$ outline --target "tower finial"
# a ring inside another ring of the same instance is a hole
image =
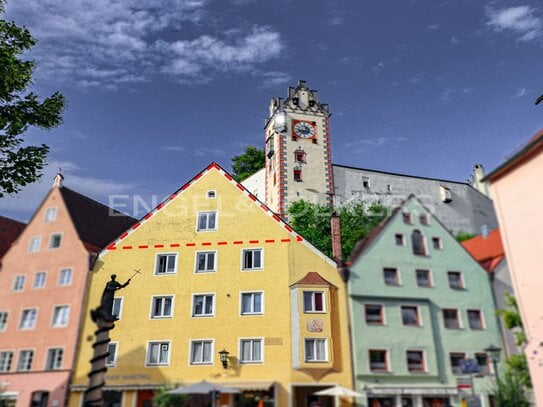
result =
[[[59,171],[55,177],[54,176],[54,180],[53,187],[59,187],[59,188],[63,186],[63,183],[64,177],[61,172],[61,168],[59,166]]]

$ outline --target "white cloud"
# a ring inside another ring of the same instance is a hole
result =
[[[328,24],[333,26],[337,26],[342,25],[344,21],[342,17],[336,16],[334,17],[332,17],[327,20]]]
[[[515,94],[514,93],[513,97],[518,98],[520,98],[526,95],[527,93],[527,89],[525,88],[519,88]]]
[[[220,148],[202,147],[194,148],[177,145],[170,145],[159,148],[163,151],[178,152],[186,152],[190,154],[198,157],[217,156],[222,156],[227,154],[226,150]]]
[[[84,88],[100,87],[114,90],[119,87],[152,80],[155,75],[167,73],[181,80],[198,78],[201,83],[214,77],[218,72],[247,71],[262,63],[278,57],[284,47],[280,34],[269,26],[255,26],[249,29],[221,30],[214,26],[216,19],[207,18],[206,6],[210,0],[148,0],[144,2],[137,0],[73,0],[66,2],[55,0],[29,0],[24,2],[12,1],[8,3],[8,17],[28,27],[39,42],[33,49],[31,57],[37,60],[36,76],[56,82],[70,82]],[[184,39],[185,29],[188,25],[209,30],[210,34]]]
[[[450,43],[454,45],[457,45],[461,43],[461,41],[457,38],[459,37],[453,36],[450,39]]]
[[[438,30],[440,26],[438,25],[440,24],[434,23],[429,25],[428,24],[428,29],[433,31]]]
[[[440,96],[440,97],[442,101],[446,101],[450,100],[451,96],[455,93],[455,90],[450,88],[444,88],[442,92]]]
[[[384,63],[383,62],[379,62],[377,65],[373,66],[373,69],[375,73],[379,73],[385,69],[386,67]]]
[[[355,153],[359,153],[365,151],[369,148],[376,148],[380,147],[384,145],[395,145],[401,142],[407,141],[407,138],[401,136],[392,138],[383,136],[384,137],[378,137],[365,139],[361,139],[351,142],[345,144],[341,147],[349,149]]]
[[[541,36],[542,30],[542,22],[540,18],[535,15],[535,9],[523,4],[522,6],[512,7],[495,10],[490,7],[486,9],[486,15],[488,19],[487,24],[489,27],[497,31],[510,30],[520,35],[519,40],[522,41],[531,41]]]
[[[285,85],[291,81],[290,75],[284,72],[276,71],[269,72],[264,72],[258,75],[261,77],[260,86],[262,89],[266,89],[271,88],[282,85]]]

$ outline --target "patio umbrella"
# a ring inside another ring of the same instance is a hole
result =
[[[207,394],[213,391],[225,394],[236,394],[241,392],[236,389],[222,386],[218,384],[214,383],[210,383],[206,381],[202,381],[185,387],[181,387],[171,390],[170,390],[165,393],[172,394]]]
[[[339,397],[361,397],[364,395],[362,394],[347,388],[337,385],[327,389],[318,391],[312,394],[315,394],[313,395],[334,396],[335,401],[334,402],[335,406],[339,407]]]

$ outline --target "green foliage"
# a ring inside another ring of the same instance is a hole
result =
[[[500,378],[497,383],[494,393],[494,402],[497,407],[529,407],[530,405],[529,397],[519,377],[508,372],[506,373],[504,378]]]
[[[57,92],[40,102],[38,95],[32,92],[25,92],[26,88],[31,84],[34,62],[21,59],[21,55],[37,43],[25,27],[18,27],[15,23],[0,19],[0,175],[0,198],[7,193],[17,192],[24,186],[39,179],[49,149],[44,143],[40,146],[23,145],[24,140],[21,136],[29,127],[34,126],[44,129],[49,129],[55,127],[61,123],[61,114],[65,104],[65,98]],[[0,12],[4,11],[4,2],[0,0]]]
[[[259,170],[265,167],[265,151],[254,146],[246,146],[244,154],[232,157],[232,170],[234,179],[239,182],[244,180]]]
[[[462,242],[470,239],[476,236],[477,235],[473,234],[463,231],[460,231],[455,237],[458,242]]]
[[[531,388],[532,386],[527,359],[524,353],[509,356],[505,361],[506,365],[507,372],[511,375],[517,378],[520,383],[527,388]]]
[[[158,390],[156,391],[152,401],[153,401],[153,406],[158,407],[183,407],[185,401],[187,397],[186,395],[174,394],[168,394],[167,392],[175,388],[179,387],[179,384],[171,384],[167,383]]]
[[[296,231],[306,238],[313,245],[330,257],[332,256],[332,247],[330,217],[331,215],[329,206],[316,204],[303,200],[299,200],[292,203],[288,210],[288,214],[290,222]],[[341,227],[341,236],[343,260],[346,260],[352,252],[357,241],[364,237],[372,230],[387,216],[388,212],[387,208],[379,204],[375,204],[368,206],[362,202],[340,206],[336,211],[340,219]]]

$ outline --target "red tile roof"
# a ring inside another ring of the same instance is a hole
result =
[[[15,220],[0,216],[0,260],[11,246],[12,243],[16,240],[23,230],[25,228],[26,224],[19,222]]]
[[[329,282],[318,274],[317,272],[308,272],[304,277],[293,284],[292,285],[302,284],[311,285],[321,285],[334,286],[333,284]]]
[[[461,243],[464,247],[488,272],[492,272],[499,263],[504,259],[505,255],[503,247],[499,227],[490,232],[486,238],[480,235]]]

